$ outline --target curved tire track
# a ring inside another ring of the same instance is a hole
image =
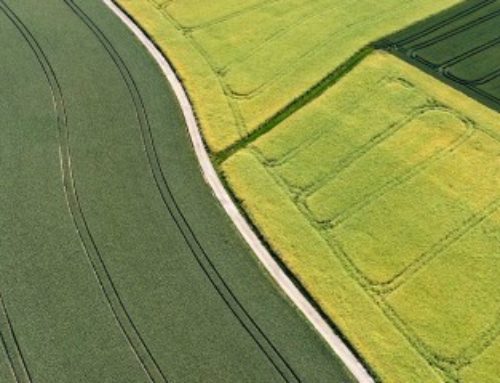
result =
[[[33,383],[33,381],[24,356],[22,352],[10,318],[8,312],[5,302],[1,294],[0,295],[0,343],[3,347],[8,360],[9,365],[16,383]],[[0,3],[0,10],[2,7]]]
[[[135,325],[118,293],[90,231],[81,207],[71,165],[71,154],[69,140],[69,129],[67,123],[67,114],[62,90],[54,70],[45,53],[29,29],[7,5],[4,0],[0,0],[0,7],[18,30],[34,54],[46,77],[52,94],[56,115],[59,140],[59,151],[64,190],[70,214],[85,252],[103,293],[117,323],[135,355],[149,379],[153,383],[166,383],[167,380],[148,348]]]
[[[121,56],[103,32],[85,13],[73,0],[64,0],[77,16],[86,24],[102,45],[107,52],[117,68],[130,94],[135,108],[138,121],[148,162],[156,185],[167,211],[179,230],[196,261],[216,291],[235,317],[281,376],[287,382],[300,382],[299,377],[243,306],[222,277],[199,241],[180,208],[170,188],[160,163],[144,102],[137,85],[133,77]]]
[[[192,143],[205,180],[237,229],[276,283],[280,286],[282,290],[310,322],[315,329],[323,338],[332,350],[336,353],[352,374],[361,383],[374,383],[374,380],[349,348],[291,280],[271,255],[243,217],[222,184],[211,162],[203,142],[191,104],[185,91],[171,66],[162,54],[138,26],[111,0],[102,0],[124,23],[137,37],[146,48],[158,64],[171,86],[181,107]]]

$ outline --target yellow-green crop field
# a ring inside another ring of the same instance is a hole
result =
[[[274,252],[360,356],[378,381],[393,383],[500,383],[500,216],[498,212],[500,184],[500,125],[497,113],[416,68],[387,53],[373,50],[371,43],[461,2],[457,0],[373,0],[212,0],[116,0],[143,27],[175,67],[190,95],[207,145],[236,199]],[[447,32],[448,25],[438,17],[437,33],[432,25],[422,32],[454,36],[471,25]],[[460,6],[496,6],[496,0],[469,1]]]
[[[500,129],[497,113],[481,105],[394,57],[384,53],[374,53],[337,84],[303,109],[243,150],[230,157],[223,165],[225,175],[244,207],[276,252],[384,382],[497,382],[500,375],[500,279],[499,146]]]
[[[210,1],[188,0],[179,1],[161,0],[116,0],[120,5],[135,18],[172,61],[189,92],[202,127],[207,145],[213,153],[219,152],[256,129],[288,104],[330,73],[367,44],[449,6],[458,3],[458,0],[386,0],[382,1],[358,0],[333,1],[329,0],[216,0]]]

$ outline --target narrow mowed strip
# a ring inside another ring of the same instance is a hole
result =
[[[485,357],[482,367],[488,371],[474,373],[469,366],[480,359],[499,334],[498,315],[500,308],[498,283],[499,183],[500,165],[498,141],[500,130],[496,113],[389,54],[377,52],[366,59],[347,76],[317,99],[249,146],[230,157],[222,166],[223,172],[236,197],[277,255],[288,267],[384,382],[437,382],[462,376],[499,376],[498,366]]]

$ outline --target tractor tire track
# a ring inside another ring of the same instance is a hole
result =
[[[4,0],[0,0],[0,7],[18,30],[34,54],[46,77],[52,94],[56,115],[59,140],[59,151],[61,166],[63,187],[69,211],[83,248],[106,300],[119,327],[134,354],[140,363],[149,380],[153,383],[166,383],[167,380],[145,343],[128,312],[114,284],[111,276],[97,247],[89,228],[80,204],[71,163],[71,155],[69,139],[69,131],[67,123],[67,115],[64,98],[61,87],[54,70],[44,51],[32,33],[13,11],[5,4]]]
[[[321,177],[318,181],[310,183],[303,188],[304,190],[301,200],[304,200],[312,195],[324,186],[328,182],[332,181],[356,162],[365,156],[378,146],[387,141],[415,119],[429,111],[433,111],[437,108],[433,105],[424,105],[411,110],[409,114],[385,128],[377,132],[373,135],[364,143],[360,145],[344,157],[338,160],[336,164],[330,170],[327,175]]]
[[[479,10],[488,6],[496,2],[496,0],[484,0],[478,4],[466,9],[459,12],[451,17],[446,19],[407,37],[396,41],[391,41],[390,36],[387,40],[388,42],[384,43],[388,46],[399,46],[406,45],[415,41],[436,31],[449,25],[465,16],[472,14]]]
[[[411,263],[389,280],[376,286],[376,290],[382,294],[387,295],[393,292],[417,274],[421,270],[432,260],[459,240],[464,236],[483,222],[497,211],[500,205],[500,199],[496,199],[488,204],[483,210],[472,215],[465,220],[462,225],[452,230],[431,246],[429,250],[420,255],[415,261]]]
[[[349,206],[334,217],[324,220],[317,220],[309,206],[306,199],[302,201],[307,209],[318,223],[327,224],[332,228],[340,225],[360,211],[373,203],[392,190],[402,186],[423,172],[428,168],[438,161],[442,160],[459,149],[476,131],[473,126],[465,121],[466,126],[466,130],[459,136],[448,146],[438,150],[426,159],[424,159],[406,171],[396,175],[380,186],[371,191],[365,198]],[[441,110],[448,111],[447,108],[440,109],[434,108],[433,110]]]
[[[439,64],[432,63],[431,61],[428,61],[430,65],[434,65],[437,68],[442,71],[459,63],[470,57],[474,56],[476,54],[486,51],[498,43],[500,43],[500,37],[498,37],[493,39],[471,49],[463,53],[445,61]]]
[[[2,295],[0,293],[0,343],[3,347],[8,360],[8,363],[16,383],[34,383],[22,352],[10,318]],[[3,7],[0,3],[0,9]]]
[[[500,15],[500,9],[487,15],[482,16],[467,23],[451,30],[443,33],[430,39],[409,47],[407,49],[411,52],[420,50],[429,47],[459,34],[467,31],[485,22],[495,18]]]
[[[195,259],[206,276],[225,304],[281,376],[287,382],[300,382],[299,378],[273,344],[249,314],[224,280],[202,246],[181,210],[170,188],[160,163],[144,102],[134,79],[123,59],[118,52],[99,27],[71,0],[63,0],[88,27],[95,35],[109,55],[120,73],[128,89],[135,107],[148,163],[158,190],[171,219],[173,220]]]
[[[465,79],[452,73],[452,67],[471,57],[495,46],[498,41],[498,37],[485,43],[477,43],[477,46],[471,48],[466,52],[450,58],[441,63],[432,62],[432,57],[428,58],[420,51],[425,48],[441,42],[445,42],[452,37],[468,31],[487,22],[494,20],[500,15],[500,10],[498,6],[498,0],[484,0],[465,8],[467,2],[452,12],[451,16],[439,19],[433,24],[405,37],[397,38],[402,32],[397,32],[377,42],[375,46],[394,54],[404,60],[428,72],[439,79],[451,85],[497,111],[500,104],[500,97],[491,91],[481,87],[500,77],[500,69],[495,69],[490,72],[472,80]]]

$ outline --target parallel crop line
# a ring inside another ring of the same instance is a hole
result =
[[[179,230],[196,261],[220,297],[252,339],[286,382],[299,382],[300,380],[294,371],[246,310],[227,284],[202,246],[181,210],[171,190],[166,177],[161,166],[143,99],[133,77],[121,56],[98,26],[71,0],[64,0],[75,12],[96,36],[111,58],[122,77],[129,91],[135,107],[147,159],[155,182],[166,209]]]
[[[441,357],[432,351],[430,347],[421,341],[417,335],[413,333],[406,323],[400,319],[392,308],[386,303],[378,291],[373,289],[374,282],[363,273],[344,250],[339,242],[333,236],[327,237],[325,230],[318,229],[314,221],[311,220],[308,215],[301,206],[297,206],[299,210],[310,224],[320,235],[325,244],[331,249],[331,255],[336,257],[350,276],[364,291],[367,295],[384,313],[387,318],[419,354],[434,368],[445,376],[449,382],[458,383],[453,377],[456,369],[456,361]],[[263,166],[264,169],[285,192],[293,201],[293,197],[287,187],[273,169]],[[262,162],[258,152],[252,151],[258,160]]]
[[[472,357],[472,351],[468,352],[471,356],[467,360],[464,356],[459,358],[449,358],[441,356],[435,352],[417,336],[385,301],[384,296],[389,292],[379,288],[380,284],[367,277],[357,266],[343,249],[336,239],[332,237],[327,238],[324,228],[318,228],[318,223],[313,221],[303,206],[298,205],[299,210],[320,235],[333,252],[339,259],[347,271],[351,276],[383,311],[388,318],[399,331],[428,362],[446,376],[448,382],[458,382],[456,377],[459,369],[469,362]],[[438,252],[431,254],[433,258],[476,226],[498,209],[498,201],[494,201],[481,213],[474,216],[472,222],[466,221],[459,234],[454,233],[446,236],[447,240],[440,248]],[[477,344],[473,351],[474,357],[489,346],[493,338],[497,338],[500,327],[496,323],[485,335],[476,340]],[[270,168],[265,165],[265,160],[260,153],[252,148],[252,151],[263,165],[268,174],[282,187],[293,201],[294,196],[288,185]],[[461,136],[454,144],[440,152],[449,152],[454,150],[471,135],[472,128],[470,126],[468,132]],[[427,257],[420,266],[421,269],[432,259],[425,254],[422,257]],[[415,262],[423,261],[419,258]]]
[[[472,80],[466,80],[457,76],[453,75],[450,71],[451,68],[447,68],[442,72],[445,76],[461,84],[476,88],[479,85],[483,85],[491,81],[500,76],[500,68],[497,68],[479,78]]]
[[[481,9],[496,2],[496,0],[485,0],[480,3],[475,5],[460,12],[459,12],[451,17],[441,21],[423,30],[418,31],[414,34],[407,37],[390,43],[391,44],[400,45],[398,46],[406,45],[412,42],[430,34],[440,29],[449,25],[465,16],[472,14]],[[390,36],[389,39],[390,42]]]
[[[7,357],[11,371],[16,382],[17,383],[32,383],[33,381],[22,352],[10,318],[2,295],[0,293],[0,343],[3,347]],[[2,8],[2,4],[0,2],[0,8]]]
[[[387,282],[379,284],[376,288],[379,292],[386,295],[393,292],[413,277],[426,265],[433,259],[451,246],[497,211],[500,204],[500,200],[496,199],[488,204],[481,212],[474,213],[463,222],[462,225],[452,230],[430,247],[430,249],[422,254],[413,262],[406,267]]]
[[[255,11],[265,7],[272,3],[278,2],[284,0],[265,0],[253,5],[241,8],[235,11],[231,12],[227,14],[213,19],[202,23],[191,25],[184,25],[179,22],[179,26],[180,24],[184,30],[196,30],[206,28],[244,15],[253,11]]]
[[[244,51],[247,53],[243,56],[233,60],[224,67],[224,71],[227,72],[231,66],[240,63],[245,62],[251,58],[263,48],[288,32],[295,29],[299,26],[304,24],[311,19],[315,18],[319,15],[325,16],[325,14],[335,9],[334,6],[325,8],[319,7],[319,11],[316,2],[314,5],[316,6],[312,11],[302,16],[299,21],[293,22],[287,25],[284,25],[278,29],[264,40],[256,46],[249,50]],[[244,94],[241,98],[245,98]],[[238,99],[238,96],[234,97]]]
[[[170,15],[166,9],[160,10],[160,14],[165,21],[170,24],[181,33],[184,35],[184,36],[192,46],[194,50],[198,52],[206,63],[214,75],[225,97],[227,103],[231,111],[239,136],[243,137],[247,134],[246,125],[238,104],[231,96],[227,85],[221,76],[222,69],[217,68],[216,64],[212,60],[209,54],[195,39],[190,31],[184,30],[182,26],[175,18]],[[147,0],[151,3],[152,0]]]
[[[500,10],[494,10],[488,14],[479,17],[466,23],[413,46],[408,46],[409,44],[437,31],[458,22],[463,18],[473,14],[492,4],[496,4],[496,0],[485,0],[434,24],[405,38],[397,39],[398,33],[382,39],[375,46],[384,49],[397,55],[401,58],[429,72],[435,76],[453,85],[464,92],[477,97],[478,100],[496,109],[500,104],[500,97],[497,96],[479,87],[497,78],[500,74],[500,69],[496,69],[491,72],[475,80],[466,80],[450,73],[449,61],[454,62],[456,64],[481,51],[484,44],[478,46],[461,55],[451,58],[442,64],[438,64],[431,61],[420,55],[418,51],[422,48],[429,46],[453,36],[471,29],[472,28],[496,17],[500,14]],[[463,59],[456,62],[459,58]],[[442,66],[448,63],[448,66]]]
[[[466,366],[485,352],[489,348],[490,348],[499,337],[500,335],[500,311],[498,311],[494,322],[482,333],[470,343],[466,349],[464,349],[462,355],[458,358],[460,362],[460,369]]]
[[[319,222],[322,223],[329,223],[330,227],[335,227],[341,224],[347,220],[353,215],[368,206],[388,192],[403,185],[421,173],[434,163],[441,160],[461,147],[471,136],[475,131],[471,124],[468,124],[467,130],[448,146],[439,150],[407,171],[394,177],[370,193],[362,200],[348,207],[336,216],[328,220]],[[437,108],[433,108],[432,110],[440,110]]]
[[[270,159],[255,145],[253,145],[253,149],[259,151],[262,156],[265,165],[269,167],[277,167],[285,164],[292,160],[300,153],[316,143],[318,141],[327,137],[330,132],[327,128],[323,127],[309,136],[299,142],[298,144],[276,158]],[[356,101],[360,103],[373,97],[376,91],[380,88],[376,87],[365,89],[364,93]],[[401,81],[398,79],[387,78],[388,81]],[[337,111],[342,112],[346,108],[342,108]]]
[[[500,37],[497,37],[484,43],[456,56],[451,58],[446,61],[439,64],[434,64],[442,70],[464,61],[464,60],[489,49],[493,46],[500,42]]]
[[[111,276],[97,247],[89,228],[80,204],[71,163],[71,156],[69,140],[69,131],[67,123],[67,115],[64,98],[61,87],[54,70],[45,53],[34,36],[26,26],[9,7],[5,4],[4,0],[0,0],[1,7],[18,30],[31,49],[46,76],[52,94],[57,120],[57,126],[59,138],[59,151],[63,181],[63,187],[67,202],[68,208],[85,253],[107,302],[118,325],[143,369],[151,382],[155,383],[168,382],[158,366],[133,322],[112,280]]]
[[[427,112],[437,108],[433,105],[425,105],[427,106],[418,107],[413,110],[409,114],[399,121],[392,124],[383,130],[378,132],[374,135],[366,142],[338,161],[337,165],[330,173],[330,175],[325,176],[318,181],[307,186],[302,197],[303,199],[308,197],[324,186],[328,182],[338,177],[340,174],[348,169],[357,161],[362,158],[378,146],[384,142],[387,141],[414,120],[414,119]]]
[[[246,147],[255,141],[264,134],[270,131],[280,123],[317,98],[346,75],[358,64],[373,51],[373,47],[368,45],[364,47],[328,74],[317,83],[286,105],[272,116],[265,121],[256,129],[251,132],[246,136],[230,145],[225,149],[219,152],[214,158],[215,163],[219,165],[236,152]]]
[[[500,10],[495,11],[490,14],[482,16],[467,23],[445,32],[428,40],[424,41],[412,46],[405,48],[411,52],[420,50],[436,44],[454,36],[469,30],[485,22],[495,18],[500,14]]]
[[[317,56],[320,51],[332,43],[332,38],[337,35],[344,33],[346,29],[350,29],[358,25],[363,25],[365,22],[373,20],[373,15],[367,15],[346,26],[344,29],[335,31],[334,33],[329,35],[325,40],[310,46],[310,49],[302,53],[291,62],[280,70],[274,73],[274,76],[266,81],[257,86],[248,93],[241,94],[236,92],[229,86],[232,96],[236,99],[248,100],[256,97],[263,93],[274,84],[284,78],[285,78],[299,68],[303,64],[303,60]],[[373,49],[371,41],[359,50],[334,69],[334,71],[339,70],[347,62],[348,62],[360,52],[363,51],[369,47]],[[386,14],[394,8],[392,5],[382,10],[378,10],[382,14]],[[319,84],[317,83],[307,90],[306,93]]]

